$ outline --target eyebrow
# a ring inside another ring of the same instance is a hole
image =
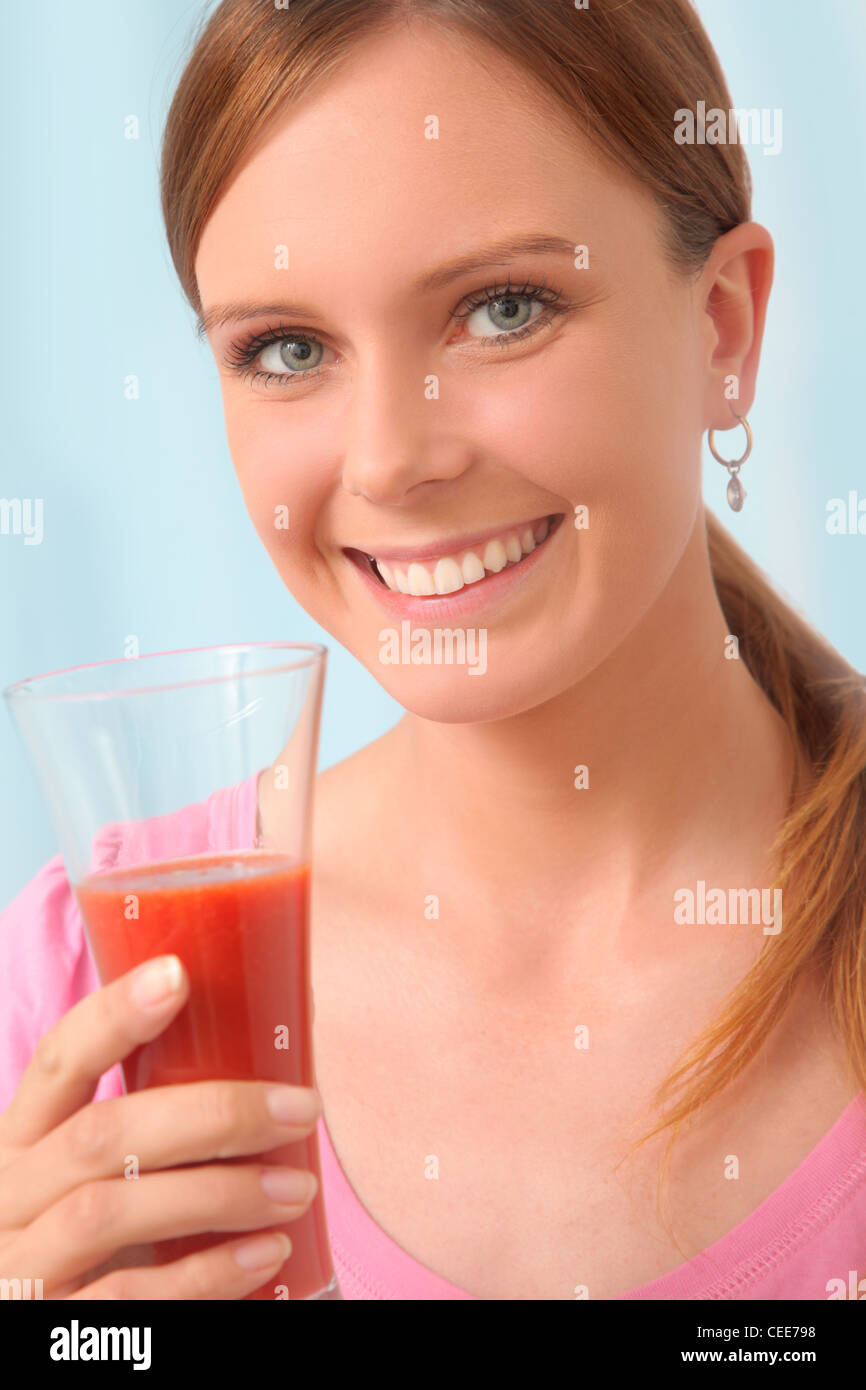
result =
[[[575,255],[575,241],[564,237],[535,233],[506,238],[462,255],[417,278],[410,285],[410,292],[422,293],[447,287],[453,281],[469,273],[525,255]],[[216,328],[258,317],[276,315],[301,318],[314,318],[317,312],[312,307],[298,303],[259,303],[250,299],[211,306],[197,318],[196,333],[200,339]]]

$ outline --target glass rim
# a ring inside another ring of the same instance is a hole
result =
[[[327,656],[328,649],[324,644],[313,642],[260,641],[218,644],[148,653],[133,657],[116,657],[96,662],[90,662],[42,673],[13,682],[0,691],[3,698],[11,703],[16,700],[40,700],[53,701],[98,700],[159,693],[234,680],[272,674],[281,674],[314,666]],[[77,672],[102,670],[109,667],[156,660],[160,658],[209,653],[262,652],[275,650],[296,651],[307,655],[280,665],[255,670],[198,677],[161,684],[110,690],[95,690],[52,692],[33,688],[41,683]]]

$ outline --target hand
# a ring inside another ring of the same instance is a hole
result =
[[[91,1099],[100,1076],[141,1044],[155,1038],[171,1022],[188,997],[189,982],[176,957],[158,957],[81,1000],[42,1037],[8,1108],[0,1116],[0,1279],[42,1279],[43,1298],[104,1299],[240,1299],[265,1283],[283,1264],[291,1247],[286,1235],[265,1229],[299,1218],[307,1209],[318,1187],[313,1174],[286,1168],[268,1170],[287,1175],[291,1190],[270,1197],[261,1184],[262,1164],[210,1161],[264,1152],[307,1137],[315,1128],[322,1107],[315,1090],[266,1082],[214,1081],[162,1087],[95,1102]],[[160,1266],[130,1267],[136,1245],[213,1230],[260,1234],[228,1241]],[[140,1175],[134,1181],[124,1178],[124,1163],[129,1154],[138,1156]],[[268,1101],[277,1093],[285,1097],[285,1113],[274,1119]]]

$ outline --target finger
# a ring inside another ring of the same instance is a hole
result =
[[[70,1300],[193,1300],[240,1299],[257,1289],[275,1275],[291,1253],[291,1241],[285,1233],[272,1231],[239,1241],[227,1242],[158,1267],[134,1267],[115,1271],[83,1287],[70,1296]]]
[[[0,1193],[0,1228],[9,1229],[26,1225],[65,1194],[93,1180],[125,1177],[130,1171],[145,1172],[216,1159],[262,1153],[303,1140],[314,1130],[322,1107],[317,1093],[310,1088],[253,1081],[209,1081],[155,1088],[85,1105],[6,1166]]]
[[[68,1194],[13,1237],[2,1253],[5,1277],[39,1276],[48,1290],[81,1278],[123,1247],[211,1232],[254,1230],[298,1219],[308,1208],[318,1187],[315,1175],[304,1170],[228,1163],[148,1174],[136,1180],[113,1179],[88,1183]]]
[[[101,1075],[140,1045],[161,1033],[188,997],[189,980],[177,955],[156,957],[76,1003],[40,1040],[9,1106],[0,1117],[0,1144],[14,1147],[33,1143],[90,1100]]]

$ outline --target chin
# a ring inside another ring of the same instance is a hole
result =
[[[563,680],[561,671],[544,676],[535,666],[522,680],[505,667],[473,673],[469,667],[384,667],[375,662],[365,661],[367,668],[387,693],[409,713],[432,722],[448,724],[470,724],[499,721],[518,715],[543,704],[566,689],[570,683]]]

